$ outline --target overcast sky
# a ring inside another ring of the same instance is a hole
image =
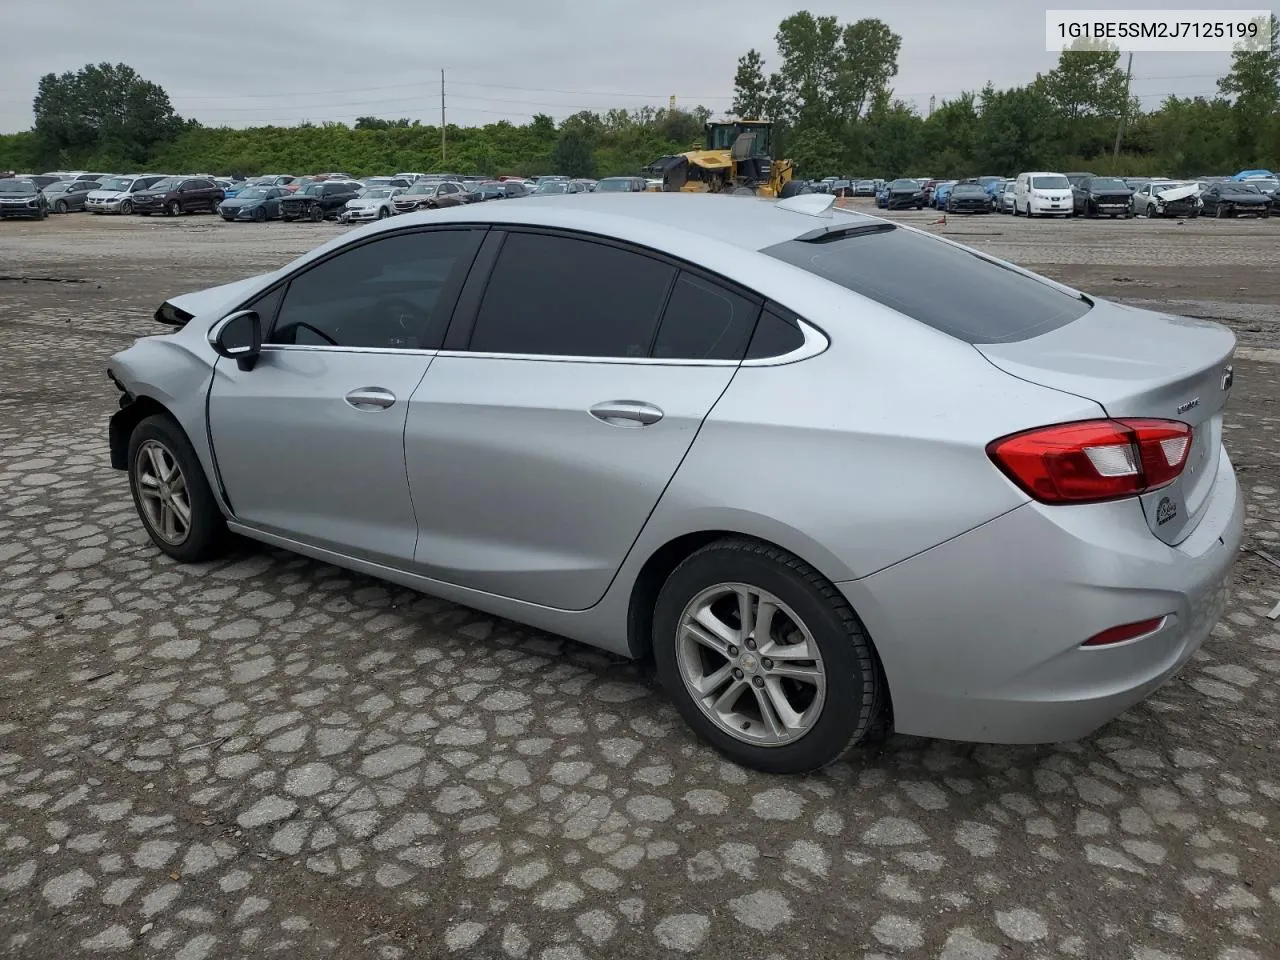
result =
[[[166,0],[113,0],[106,5],[85,0],[10,0],[0,41],[0,131],[11,132],[32,126],[31,103],[39,76],[102,61],[125,62],[168,92],[178,113],[207,125],[240,126],[352,120],[361,114],[439,122],[441,67],[445,68],[448,122],[473,126],[504,119],[520,124],[539,111],[560,119],[579,110],[664,104],[673,93],[681,105],[705,104],[719,114],[730,107],[736,59],[752,46],[762,51],[769,71],[777,62],[772,39],[779,21],[800,8],[850,21],[877,15],[903,37],[895,92],[925,111],[932,94],[939,102],[992,81],[998,88],[1024,84],[1057,62],[1044,48],[1044,8],[1261,8],[1264,3],[1214,0],[1031,3],[1027,0],[896,0],[892,3],[747,0],[696,5],[609,0],[488,0],[476,3],[423,4],[406,0],[313,0],[269,3],[229,0],[184,8]],[[1168,95],[1211,94],[1230,61],[1228,53],[1135,54],[1133,91],[1148,109]]]

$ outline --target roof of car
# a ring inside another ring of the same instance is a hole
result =
[[[534,204],[468,205],[410,215],[439,222],[494,222],[555,227],[640,240],[640,235],[653,236],[656,228],[700,236],[745,249],[759,250],[797,237],[833,221],[781,208],[772,200],[684,193],[548,195]],[[872,217],[832,207],[832,216],[849,223],[874,222]],[[395,226],[404,226],[407,220],[398,217]]]

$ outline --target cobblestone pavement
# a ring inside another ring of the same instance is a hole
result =
[[[1280,598],[1280,571],[1252,551],[1280,556],[1280,365],[1242,359],[1225,433],[1248,497],[1248,528],[1227,616],[1187,669],[1152,698],[1084,742],[1047,747],[988,747],[900,737],[811,778],[769,778],[728,765],[694,740],[640,670],[573,643],[285,553],[247,545],[220,563],[184,568],[161,558],[136,522],[123,475],[108,469],[104,423],[116,396],[103,374],[104,359],[139,333],[157,332],[148,314],[165,294],[267,269],[335,231],[329,227],[239,228],[199,218],[154,223],[72,217],[0,232],[0,275],[84,280],[0,280],[0,827],[0,954],[32,960],[107,955],[131,957],[570,958],[651,957],[1221,960],[1272,960],[1280,955],[1280,768],[1276,758],[1280,623],[1264,617]],[[1244,324],[1273,322],[1274,310],[1207,284],[1196,300],[1216,302]],[[1027,263],[1054,259],[1025,237],[1017,242]],[[1199,242],[1160,224],[1160,243]],[[1066,227],[1137,229],[1134,222]],[[1113,249],[1115,276],[1131,266]]]

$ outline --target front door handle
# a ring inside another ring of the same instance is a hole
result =
[[[619,400],[600,403],[590,408],[590,413],[599,420],[616,426],[633,427],[650,425],[661,420],[665,414],[660,408],[647,402],[626,400]]]
[[[359,410],[369,410],[390,408],[396,401],[396,397],[391,391],[378,387],[365,387],[349,392],[344,398],[348,404]]]

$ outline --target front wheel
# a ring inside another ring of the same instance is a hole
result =
[[[323,218],[323,210],[319,204],[312,204],[308,212],[309,218],[312,222],[320,222]]]
[[[182,208],[179,201],[174,200],[169,203],[166,209],[167,214],[170,216],[179,216],[182,212]]]
[[[182,562],[191,563],[213,559],[226,543],[226,524],[196,454],[178,424],[167,415],[159,414],[142,419],[130,436],[128,457],[130,486],[137,511],[150,538],[164,553]]]
[[[132,213],[132,203],[128,200],[123,200],[120,205],[120,213],[123,215],[128,215]]]
[[[379,220],[387,218],[389,215],[387,208],[383,207],[378,210],[377,219]]]
[[[1227,207],[1223,204],[1219,204],[1216,209],[1215,214],[1216,218],[1225,219],[1228,215]]]
[[[58,200],[55,204],[54,209],[57,214],[66,214],[68,211],[68,206],[66,202],[62,200]]]
[[[776,547],[756,541],[735,538],[717,541],[693,553],[668,577],[659,594],[654,614],[653,645],[657,675],[687,723],[715,748],[739,764],[773,774],[798,774],[829,765],[880,728],[886,712],[886,685],[875,650],[856,614],[833,585],[801,560]]]

